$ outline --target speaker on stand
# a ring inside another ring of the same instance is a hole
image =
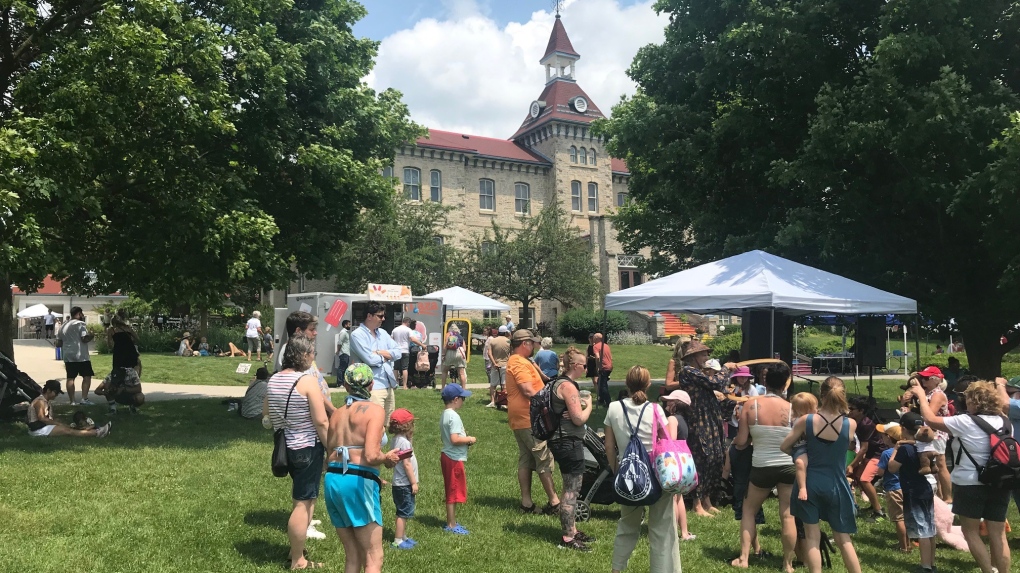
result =
[[[859,316],[857,323],[855,347],[855,361],[858,366],[867,367],[869,374],[869,382],[868,387],[869,399],[873,400],[873,369],[877,367],[884,368],[886,364],[886,316]]]

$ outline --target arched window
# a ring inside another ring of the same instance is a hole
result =
[[[579,163],[583,165],[587,165],[587,152],[586,148],[582,147],[581,146],[579,153]]]
[[[405,197],[410,200],[419,201],[421,200],[420,175],[420,169],[408,167],[404,169],[404,189]]]
[[[595,166],[596,164],[596,150],[593,148],[589,150],[589,165]]]
[[[440,170],[432,170],[430,173],[430,199],[434,202],[442,202],[442,178]]]
[[[530,213],[530,188],[528,184],[522,183],[515,183],[515,212],[518,214],[526,215]]]
[[[582,186],[580,181],[571,181],[571,210],[575,212],[582,212]]]
[[[494,181],[489,179],[480,179],[479,190],[479,209],[490,211],[494,211],[495,202]]]
[[[577,149],[574,145],[569,148],[569,152],[570,162],[573,163],[577,163]]]

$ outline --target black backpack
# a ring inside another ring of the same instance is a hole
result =
[[[545,441],[551,438],[560,427],[560,420],[564,411],[555,412],[552,403],[553,394],[557,382],[566,380],[578,387],[577,383],[565,376],[560,376],[546,384],[543,388],[530,399],[530,408],[531,430],[533,437],[539,441]]]
[[[648,401],[642,406],[636,426],[631,424],[627,409],[622,399],[620,404],[623,409],[623,417],[626,422],[631,433],[628,444],[620,460],[617,473],[614,478],[613,485],[618,501],[621,505],[636,506],[646,506],[653,505],[661,498],[662,490],[656,474],[651,465],[651,459],[638,434],[645,409],[649,406]]]
[[[1009,420],[1003,416],[1003,427],[997,430],[986,421],[978,416],[968,414],[972,421],[989,435],[990,447],[990,453],[984,466],[979,465],[961,443],[961,452],[965,454],[977,470],[979,482],[999,489],[1012,490],[1020,488],[1020,445],[1012,436],[1012,429]]]

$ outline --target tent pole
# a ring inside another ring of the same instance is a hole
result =
[[[920,370],[920,327],[920,318],[919,313],[915,315],[915,349],[916,355],[915,359],[916,363],[916,371]]]
[[[775,358],[774,340],[775,326],[775,309],[773,306],[771,309],[770,340],[770,354],[769,358]]]

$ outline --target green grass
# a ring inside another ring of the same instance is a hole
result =
[[[193,385],[247,386],[255,371],[261,364],[253,362],[250,374],[239,374],[235,372],[239,363],[247,361],[240,358],[218,357],[194,357],[186,358],[170,354],[142,353],[141,358],[143,367],[142,376],[143,382],[154,383]],[[97,376],[102,377],[109,373],[112,367],[112,354],[101,354],[90,357]]]
[[[622,380],[627,370],[634,365],[641,365],[648,368],[653,379],[661,379],[665,377],[667,367],[673,351],[669,346],[657,345],[610,345],[614,363],[613,378]],[[487,382],[482,355],[478,352],[472,355],[467,368],[468,383],[483,383]],[[559,355],[571,345],[555,345],[551,348]],[[586,349],[586,345],[575,345],[583,353]]]
[[[0,522],[0,570],[30,573],[81,571],[106,571],[147,573],[193,571],[240,572],[281,570],[287,551],[285,525],[290,507],[290,480],[273,478],[268,467],[272,436],[255,421],[246,421],[228,413],[215,399],[153,403],[137,415],[116,417],[111,436],[105,440],[29,438],[23,423],[0,423]],[[473,534],[463,538],[442,533],[444,507],[438,458],[441,403],[435,391],[399,392],[397,405],[410,408],[420,420],[414,441],[422,475],[417,514],[408,531],[421,545],[409,553],[386,549],[385,571],[527,571],[604,571],[609,569],[617,508],[597,505],[594,519],[581,528],[599,538],[593,554],[583,555],[556,549],[559,524],[555,517],[522,515],[515,510],[519,500],[515,474],[516,449],[504,413],[482,407],[484,399],[477,394],[461,411],[468,432],[480,438],[467,463],[469,500],[457,517]],[[680,545],[685,572],[731,572],[726,561],[736,553],[738,527],[728,507],[715,519],[689,518],[698,540]],[[855,539],[865,572],[911,571],[917,564],[917,553],[905,557],[896,552],[892,525],[863,523]],[[342,571],[343,555],[339,541],[331,531],[327,540],[309,542],[310,557],[328,563],[330,571]],[[765,506],[768,522],[761,530],[762,544],[772,553],[780,552],[774,499]],[[974,571],[970,555],[942,548],[937,563],[945,571]],[[634,554],[629,572],[648,571],[648,538],[643,538]],[[382,493],[387,539],[392,537],[393,505],[388,491]],[[776,571],[780,564],[777,558],[758,563],[750,571]],[[89,411],[98,423],[107,421],[102,406]],[[315,511],[328,530],[328,516],[321,502]],[[833,571],[845,571],[837,555]],[[1014,533],[1010,543],[1015,552],[1020,546]],[[538,488],[536,502],[546,502]],[[1012,524],[1020,522],[1012,508]],[[69,416],[66,406],[57,415]]]

